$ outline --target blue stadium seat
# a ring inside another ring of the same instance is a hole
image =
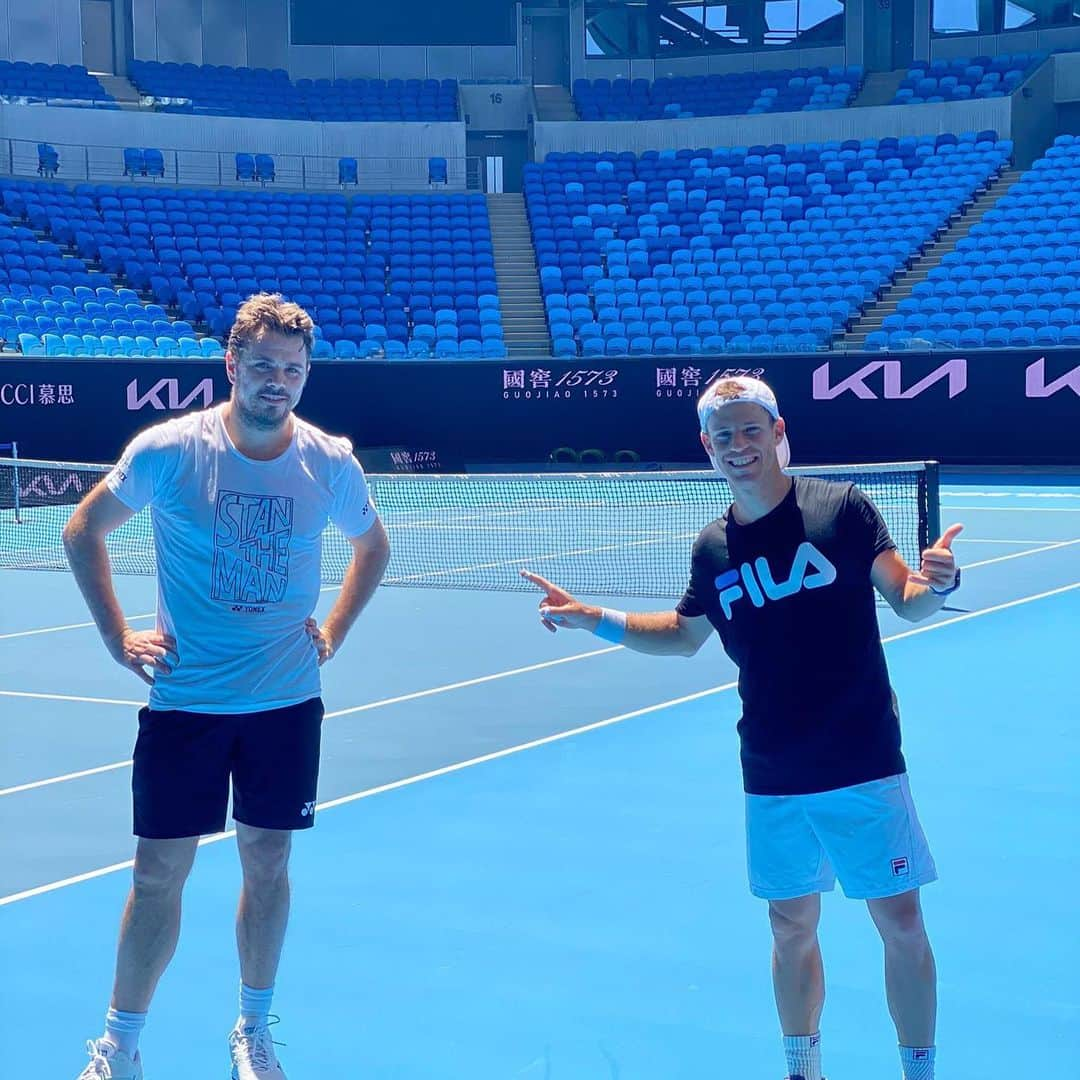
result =
[[[354,185],[358,184],[358,160],[354,157],[343,157],[338,159],[338,183],[343,186],[350,184]]]
[[[158,111],[325,121],[448,122],[457,120],[457,82],[452,79],[439,80],[401,79],[300,79],[293,82],[284,70],[167,63],[139,60],[129,63],[128,75],[143,97],[151,99]]]
[[[144,155],[144,151],[140,148],[128,147],[123,149],[123,171],[125,176],[146,175],[146,165]]]
[[[161,150],[156,148],[145,148],[143,152],[143,163],[147,177],[163,178],[165,169],[164,161],[164,157]]]
[[[429,185],[441,184],[445,186],[448,182],[448,163],[445,157],[436,156],[428,158],[428,181]]]
[[[359,353],[388,339],[407,344],[416,337],[460,343],[469,340],[471,353],[503,338],[486,202],[481,194],[357,196],[348,205],[342,195],[270,194],[228,190],[213,192],[157,187],[138,192],[102,185],[71,187],[25,181],[8,189],[0,179],[0,195],[7,209],[35,228],[7,234],[0,218],[0,258],[10,279],[5,288],[0,278],[0,298],[18,288],[39,289],[51,307],[4,306],[0,318],[0,333],[11,342],[20,334],[68,333],[110,338],[109,348],[122,355],[174,353],[174,349],[186,356],[215,356],[244,295],[262,289],[286,292],[312,311],[331,350],[340,339],[355,342]],[[132,288],[117,289],[110,275],[119,273],[152,292],[158,303],[147,303]],[[81,255],[62,257],[52,238],[65,229]],[[108,274],[88,273],[84,259],[100,259]],[[172,321],[162,304],[178,304],[185,318]],[[20,282],[14,260],[36,268]],[[199,342],[194,328],[207,324],[214,335]]]
[[[274,160],[272,156],[264,153],[255,154],[255,179],[265,183],[270,182],[275,180],[276,173]]]
[[[59,170],[59,156],[54,147],[46,143],[40,143],[37,147],[38,161],[37,174],[47,178],[55,177]]]
[[[563,339],[569,326],[582,351],[591,340],[652,338],[654,350],[707,350],[717,336],[734,351],[815,350],[828,345],[949,220],[1008,160],[1010,149],[986,138],[976,151],[965,133],[963,138],[853,140],[832,144],[802,144],[614,154],[552,153],[543,162],[524,166],[523,187],[548,321],[554,337]],[[912,301],[952,296],[959,312],[976,288],[974,273],[944,263],[913,290]],[[913,331],[948,330],[952,311],[938,327],[918,319],[889,328],[882,345],[900,348]],[[940,147],[943,156],[963,154],[937,175],[933,155]],[[961,327],[974,329],[975,312],[958,320]]]
[[[254,180],[255,176],[255,161],[253,156],[249,153],[235,153],[236,180]]]
[[[647,79],[576,79],[571,90],[579,119],[599,121],[652,119],[790,111],[813,111],[842,108],[850,104],[862,85],[864,72],[860,66],[836,67],[809,70],[759,71],[684,77],[662,77],[650,83]],[[605,175],[618,162],[615,154],[611,160],[599,159],[598,172]],[[762,155],[772,147],[762,147]]]

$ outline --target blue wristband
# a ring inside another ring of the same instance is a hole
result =
[[[593,633],[597,636],[615,644],[622,644],[627,630],[627,613],[622,611],[604,608],[601,612],[601,618]]]

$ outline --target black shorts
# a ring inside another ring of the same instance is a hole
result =
[[[151,839],[170,839],[210,834],[224,831],[231,781],[234,820],[254,827],[283,830],[306,829],[314,824],[323,704],[318,696],[293,706],[243,714],[215,714],[141,708],[132,779],[135,836]]]

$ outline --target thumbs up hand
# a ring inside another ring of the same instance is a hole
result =
[[[958,570],[954,554],[951,548],[956,536],[964,529],[962,524],[954,524],[948,527],[936,543],[922,552],[920,570],[909,575],[910,582],[928,587],[939,592],[951,589],[955,583]]]

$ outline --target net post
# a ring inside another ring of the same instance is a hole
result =
[[[22,524],[21,518],[20,495],[20,483],[18,463],[18,443],[14,440],[10,445],[13,462],[13,500],[15,523]]]
[[[924,548],[935,541],[941,534],[940,497],[939,492],[939,463],[935,461],[925,462],[924,480],[926,487],[926,497],[925,502],[926,510],[925,535],[920,539]]]

